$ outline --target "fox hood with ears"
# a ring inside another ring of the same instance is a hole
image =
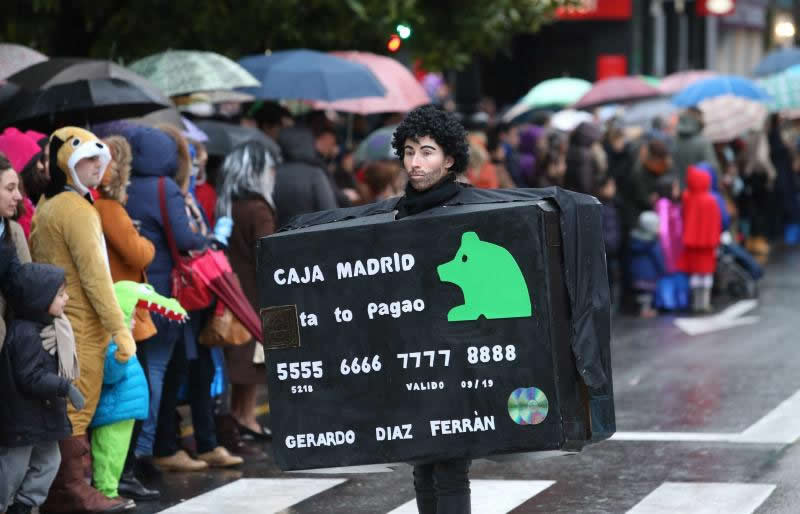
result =
[[[75,170],[76,165],[81,159],[99,156],[101,163],[101,169],[105,170],[111,159],[111,155],[108,146],[104,143],[91,132],[81,128],[69,126],[56,130],[51,136],[49,142],[49,152],[51,180],[45,192],[45,197],[50,198],[64,191],[66,187],[70,187],[85,197],[90,196],[89,189],[81,183]]]

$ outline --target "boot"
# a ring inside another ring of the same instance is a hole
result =
[[[7,507],[6,514],[31,514],[33,507],[28,505],[16,502]]]
[[[86,434],[59,441],[59,447],[61,454],[61,464],[50,490],[47,500],[40,510],[43,514],[79,512],[120,512],[130,508],[129,503],[119,498],[109,499],[88,484],[86,479],[87,473],[86,465],[90,461],[84,457],[90,452],[88,438]]]
[[[132,470],[128,470],[123,472],[119,482],[118,489],[119,494],[137,501],[152,501],[160,499],[160,491],[146,488],[135,476]]]

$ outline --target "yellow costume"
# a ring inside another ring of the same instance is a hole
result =
[[[31,255],[34,261],[52,264],[65,270],[67,292],[70,298],[65,310],[74,330],[78,358],[80,363],[80,377],[76,385],[86,399],[84,410],[76,411],[69,405],[68,415],[72,423],[74,436],[85,434],[96,409],[103,381],[103,371],[107,346],[112,339],[118,344],[117,360],[125,363],[135,352],[135,344],[115,297],[100,219],[87,188],[81,183],[75,171],[75,166],[81,159],[99,156],[104,170],[110,158],[109,148],[90,132],[76,127],[65,127],[54,132],[50,139],[50,168],[51,182],[34,215],[30,240]]]

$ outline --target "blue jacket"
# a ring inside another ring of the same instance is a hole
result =
[[[648,241],[632,236],[630,240],[630,271],[632,280],[634,283],[638,281],[657,282],[660,277],[665,274],[665,267],[663,253],[658,238]]]
[[[149,387],[143,370],[136,356],[132,357],[127,363],[119,363],[114,356],[117,346],[114,342],[110,343],[107,351],[104,369],[103,384],[99,402],[90,427],[99,427],[121,421],[134,419],[141,420],[147,419],[149,407]]]
[[[131,177],[126,208],[130,217],[140,223],[140,234],[154,244],[156,250],[154,259],[147,270],[148,280],[159,294],[169,297],[171,294],[169,278],[174,265],[168,246],[161,213],[158,188],[159,178],[166,177],[165,190],[168,216],[177,247],[181,252],[203,248],[208,244],[204,237],[191,231],[182,193],[173,179],[178,166],[177,147],[172,139],[161,131],[147,127],[126,130],[123,134],[128,140],[131,146],[133,155]]]

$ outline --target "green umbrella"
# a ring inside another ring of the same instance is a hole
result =
[[[129,68],[146,77],[168,96],[172,97],[200,91],[231,90],[238,87],[258,87],[261,83],[239,64],[219,54],[213,52],[178,50],[168,50],[168,51],[146,57],[130,64]]]
[[[770,111],[774,112],[787,110],[800,109],[800,65],[795,65],[782,72],[760,79],[756,79],[756,83],[760,86],[771,96],[770,100],[766,102]]]
[[[563,78],[549,79],[540,83],[533,88],[513,107],[504,115],[504,119],[510,120],[532,109],[550,107],[563,107],[573,104],[592,88],[592,84],[586,80],[565,77]]]

